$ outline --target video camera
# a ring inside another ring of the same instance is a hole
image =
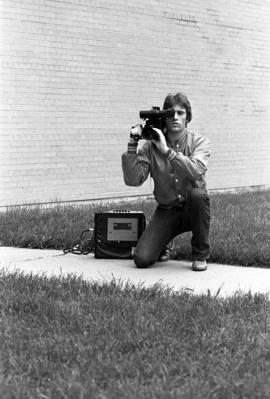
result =
[[[131,136],[134,140],[139,141],[140,139],[153,140],[159,141],[159,137],[153,128],[157,128],[161,130],[164,126],[164,121],[166,117],[170,117],[174,116],[175,111],[173,108],[164,110],[160,110],[160,107],[155,106],[150,110],[146,110],[140,111],[139,115],[141,119],[145,120],[145,124],[142,128],[142,135],[136,134],[131,134]]]

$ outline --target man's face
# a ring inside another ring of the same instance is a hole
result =
[[[186,113],[186,109],[180,105],[176,105],[172,108],[175,110],[174,116],[166,118],[166,126],[169,133],[180,133],[185,130],[187,114]]]

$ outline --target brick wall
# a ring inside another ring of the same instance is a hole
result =
[[[1,104],[0,205],[107,198],[152,193],[151,181],[138,189],[124,186],[119,155],[125,150],[130,126],[141,121],[138,117],[139,110],[162,104],[166,93],[182,90],[188,94],[192,105],[194,117],[190,127],[211,138],[214,150],[207,177],[209,189],[270,185],[270,117],[270,57],[270,2],[262,0],[214,0],[189,2],[182,0],[99,0],[1,0]]]

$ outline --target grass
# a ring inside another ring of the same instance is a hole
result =
[[[44,276],[24,275],[18,272],[10,274],[2,271],[0,281],[0,302],[1,312],[0,335],[0,397],[6,399],[136,399],[157,399],[246,398],[270,398],[270,301],[265,295],[237,294],[225,300],[209,295],[194,296],[185,291],[176,293],[159,285],[148,288],[113,281],[109,283],[90,283],[74,276],[48,278]]]
[[[255,266],[268,267],[270,263],[270,190],[267,191],[212,194],[210,196],[212,213],[210,237],[211,251],[211,262],[230,264],[237,264],[245,266]],[[93,226],[94,212],[117,209],[143,210],[148,220],[153,213],[156,203],[151,200],[143,201],[114,203],[73,206],[67,206],[57,205],[49,208],[35,207],[11,207],[5,212],[0,213],[0,245],[21,247],[62,249],[79,239],[81,231]],[[186,233],[176,238],[173,258],[190,259],[191,255],[190,241],[191,233]]]
[[[187,291],[176,292],[157,284],[150,288],[114,280],[109,283],[88,282],[77,276],[57,277],[38,276],[0,270],[0,399],[209,399],[237,399],[242,398],[265,399],[270,397],[270,301],[268,296],[260,294],[236,294],[223,300],[216,294],[195,296]],[[212,215],[211,232],[211,261],[246,265],[269,266],[270,252],[270,191],[233,194],[211,194]],[[153,200],[127,203],[100,205],[37,207],[14,207],[0,214],[0,245],[39,248],[64,248],[78,239],[81,231],[93,225],[94,212],[117,208],[143,211],[149,219],[155,207]],[[176,258],[190,258],[190,232],[177,238],[173,255]]]

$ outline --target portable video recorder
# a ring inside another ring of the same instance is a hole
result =
[[[139,238],[143,232],[146,224],[145,215],[139,211],[117,210],[105,212],[96,212],[94,221],[95,225],[95,235],[94,240],[95,254],[95,258],[105,258],[128,259],[132,259],[132,248],[136,246]]]

